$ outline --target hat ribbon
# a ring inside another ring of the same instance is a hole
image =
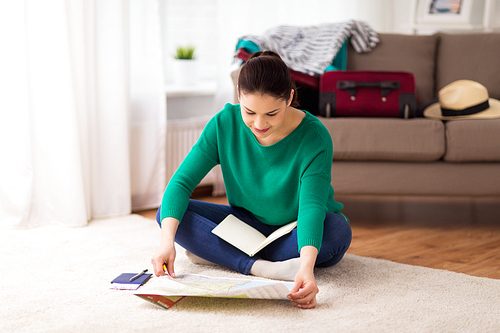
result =
[[[450,109],[445,108],[441,107],[442,116],[459,116],[475,114],[485,110],[489,108],[489,100],[486,100],[485,102],[466,108],[458,110]]]

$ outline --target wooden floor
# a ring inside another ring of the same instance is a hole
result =
[[[475,276],[500,279],[500,199],[490,199],[486,198],[476,199],[462,198],[446,199],[429,197],[424,198],[374,197],[347,196],[335,198],[345,205],[343,212],[350,218],[353,232],[353,240],[348,253],[375,258],[385,259],[401,263],[448,270]],[[198,200],[227,204],[226,197],[203,196]],[[137,212],[146,217],[155,218],[156,210]]]

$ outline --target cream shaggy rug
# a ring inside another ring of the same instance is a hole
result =
[[[187,298],[168,310],[162,309],[126,291],[109,290],[110,281],[122,272],[137,272],[147,268],[151,271],[150,259],[159,241],[159,229],[154,221],[135,215],[121,218],[96,220],[84,228],[46,227],[29,230],[0,230],[1,268],[0,281],[0,332],[259,332],[500,332],[500,280],[481,278],[445,271],[399,264],[387,261],[348,255],[336,266],[315,271],[320,290],[317,309],[302,310],[285,301],[196,298]],[[187,260],[183,250],[179,249],[176,264],[176,273],[192,273],[224,277],[242,277],[222,267],[194,265]]]

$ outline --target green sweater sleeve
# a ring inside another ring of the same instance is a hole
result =
[[[206,126],[198,141],[193,147],[181,164],[170,180],[165,191],[162,201],[160,216],[161,220],[167,217],[173,217],[181,221],[189,203],[189,197],[195,188],[212,168],[218,164],[217,142],[215,122],[211,120]]]
[[[325,171],[330,170],[333,157],[332,149],[326,148],[313,159],[301,177],[299,195],[298,224],[297,230],[299,253],[303,246],[314,246],[320,251],[324,226],[324,222],[328,209],[326,204],[328,201],[329,197],[333,197],[333,190],[330,185],[331,179],[330,173]],[[332,143],[326,142],[326,147]]]

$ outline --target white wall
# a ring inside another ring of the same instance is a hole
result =
[[[164,21],[163,26],[165,50],[165,62],[167,73],[171,71],[172,64],[171,60],[177,46],[189,44],[196,45],[198,57],[203,65],[201,76],[205,79],[216,77],[218,70],[218,60],[232,50],[229,46],[234,47],[239,37],[249,34],[261,34],[270,28],[279,25],[314,25],[327,22],[340,22],[352,19],[364,21],[380,32],[406,32],[401,26],[409,23],[409,16],[412,0],[307,0],[255,0],[251,1],[233,0],[159,0]]]
[[[202,78],[213,78],[216,74],[217,52],[216,40],[217,32],[217,0],[160,0],[163,27],[163,34],[165,57],[165,66],[168,74],[172,69],[172,59],[178,46],[192,45],[196,46],[195,56],[203,63]]]

